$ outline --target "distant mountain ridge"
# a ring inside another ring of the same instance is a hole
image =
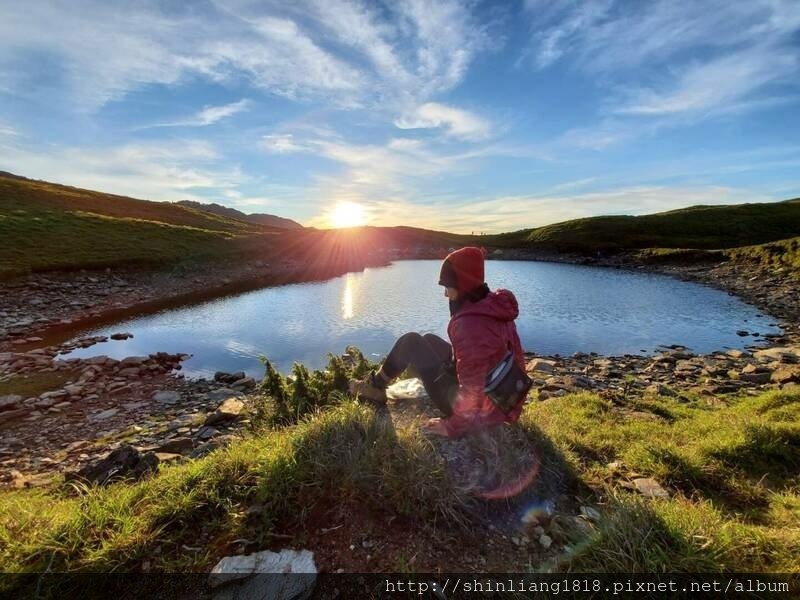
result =
[[[176,204],[201,210],[222,216],[243,221],[276,228],[291,229],[299,229],[304,227],[299,223],[290,219],[269,214],[258,213],[248,214],[242,212],[236,209],[226,207],[216,203],[204,203],[188,200],[177,201]]]

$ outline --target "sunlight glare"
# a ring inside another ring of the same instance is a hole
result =
[[[351,202],[340,202],[334,207],[329,216],[330,224],[335,228],[339,228],[354,227],[362,225],[366,222],[366,217],[364,209],[361,205]]]

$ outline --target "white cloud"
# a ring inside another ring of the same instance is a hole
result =
[[[152,200],[172,200],[189,199],[207,201],[206,197],[196,193],[200,190],[215,190],[219,193],[235,187],[244,178],[237,168],[222,169],[216,166],[218,156],[214,148],[205,141],[188,139],[158,142],[132,143],[116,146],[87,149],[73,147],[59,148],[51,147],[45,151],[30,148],[21,144],[0,147],[0,170],[7,170],[17,174],[84,188]]]
[[[795,0],[752,0],[747,2],[675,0],[630,3],[613,0],[591,3],[576,3],[566,0],[529,0],[526,5],[531,22],[532,40],[523,57],[542,69],[561,62],[591,74],[597,83],[624,97],[609,108],[612,112],[639,116],[684,115],[708,117],[771,106],[777,83],[796,87],[800,52],[795,40],[800,27],[800,7]]]
[[[4,138],[10,139],[19,137],[21,134],[14,128],[0,121],[0,141]]]
[[[395,125],[402,129],[433,128],[443,128],[448,135],[467,140],[481,139],[490,136],[491,126],[488,121],[468,111],[433,102],[429,102],[419,106],[411,113],[396,120]]]
[[[490,44],[485,28],[475,22],[465,5],[453,0],[440,0],[436,2],[428,2],[424,0],[409,0],[397,5],[398,10],[414,25],[417,43],[414,49],[417,62],[416,67],[422,87],[419,97],[427,97],[435,93],[450,89],[462,80],[471,61],[476,53]]]
[[[744,50],[703,63],[689,65],[670,87],[661,91],[646,89],[635,92],[628,104],[620,108],[618,112],[639,115],[654,115],[690,113],[731,106],[767,84],[788,80],[797,74],[800,63],[796,55],[766,46]]]
[[[322,99],[347,108],[367,104],[395,111],[459,84],[475,54],[489,44],[484,29],[471,16],[470,7],[450,0],[430,4],[412,0],[379,8],[375,4],[337,0],[304,0],[294,3],[217,0],[201,5],[164,4],[155,0],[123,4],[89,0],[77,0],[71,3],[12,3],[5,7],[0,22],[0,88],[48,100],[57,95],[87,113],[107,103],[153,84],[174,86],[198,77],[221,83],[245,81],[271,93],[294,99]]]
[[[259,147],[268,152],[274,154],[283,154],[304,152],[308,151],[308,147],[301,143],[297,142],[292,134],[276,134],[263,136],[259,142]]]
[[[252,104],[247,98],[242,100],[224,105],[218,106],[206,106],[188,119],[173,122],[159,123],[138,128],[143,129],[163,127],[198,127],[209,126],[234,115],[247,110]]]

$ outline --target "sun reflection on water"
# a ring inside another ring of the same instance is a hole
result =
[[[342,299],[342,317],[347,320],[353,318],[354,314],[354,301],[355,281],[355,277],[351,272],[346,275]]]

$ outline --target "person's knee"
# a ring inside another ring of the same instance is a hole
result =
[[[450,355],[451,351],[451,347],[449,343],[437,335],[432,333],[427,333],[422,336],[422,339],[428,348],[432,349],[437,355],[443,358]]]
[[[417,332],[409,332],[404,334],[398,339],[398,343],[400,343],[405,347],[410,347],[419,344],[423,339],[421,335]]]

